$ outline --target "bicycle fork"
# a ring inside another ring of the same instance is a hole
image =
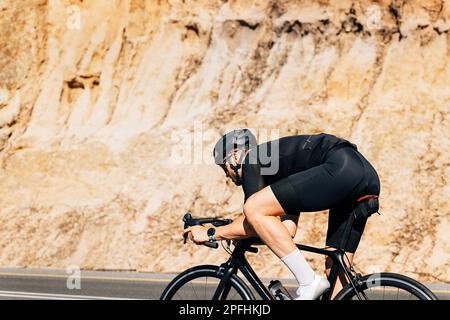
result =
[[[220,273],[224,273],[213,296],[213,300],[222,300],[226,298],[231,288],[231,284],[233,274],[237,274],[238,270],[240,270],[245,278],[247,279],[250,284],[263,299],[268,300],[275,300],[275,298],[265,286],[248,263],[246,260],[235,259],[233,257],[225,263],[221,265],[218,271]]]
[[[218,272],[221,273],[224,269],[225,273],[220,281],[212,299],[213,300],[219,300],[220,296],[220,300],[224,300],[227,296],[231,288],[231,279],[232,275],[237,273],[237,268],[235,267],[226,267],[227,263],[221,265]]]

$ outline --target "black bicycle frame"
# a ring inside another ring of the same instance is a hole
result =
[[[228,261],[220,266],[220,270],[224,275],[218,285],[213,297],[213,300],[224,299],[226,298],[231,288],[231,276],[239,271],[241,271],[243,275],[263,300],[274,300],[275,298],[268,289],[262,282],[248,262],[245,256],[245,252],[251,252],[255,253],[259,250],[251,245],[256,244],[251,241],[241,240],[237,242],[236,247]],[[345,254],[343,250],[338,249],[332,250],[323,249],[297,244],[297,246],[300,250],[327,256],[331,258],[333,263],[328,279],[330,283],[330,289],[322,295],[322,300],[330,300],[332,291],[333,292],[340,270],[342,270],[353,286],[354,284],[348,268],[345,263],[344,258]]]
[[[213,296],[213,300],[224,299],[226,298],[231,288],[231,276],[240,271],[263,300],[274,300],[275,298],[268,289],[262,282],[256,274],[248,262],[245,256],[246,251],[255,253],[259,250],[251,245],[264,245],[259,238],[248,238],[236,242],[236,246],[229,260],[225,263],[221,265],[220,270],[224,274]],[[341,244],[339,249],[330,250],[312,247],[304,245],[296,244],[299,249],[303,251],[327,256],[331,258],[333,262],[328,279],[330,283],[330,289],[322,295],[322,300],[330,300],[340,271],[342,270],[352,286],[356,289],[356,284],[352,275],[344,260],[345,254],[344,248],[346,247],[355,218],[352,212],[349,217],[343,235]],[[355,290],[358,298],[361,299],[357,289]]]
[[[213,296],[212,300],[225,299],[231,287],[231,283],[230,279],[233,274],[237,274],[238,269],[249,282],[250,284],[263,299],[268,300],[274,300],[273,296],[256,274],[248,262],[245,256],[245,252],[251,252],[256,253],[258,249],[250,246],[255,243],[248,239],[237,241],[236,246],[229,260],[225,263],[221,265],[220,270],[224,274]]]

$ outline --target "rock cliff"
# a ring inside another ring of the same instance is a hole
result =
[[[122,0],[32,0],[22,1],[2,0],[0,6],[0,260],[2,266],[63,268],[74,263],[84,268],[176,272],[199,262],[219,263],[226,257],[226,253],[181,243],[181,217],[187,209],[196,214],[235,217],[242,208],[243,192],[224,180],[223,172],[211,163],[210,152],[214,139],[229,128],[246,126],[255,129],[262,141],[276,135],[328,132],[352,140],[378,171],[382,182],[381,215],[370,219],[356,259],[357,268],[365,272],[382,271],[402,272],[424,281],[450,282],[450,182],[450,116],[450,1],[433,0],[385,1],[313,0],[245,1],[205,0],[192,1]],[[301,214],[297,240],[323,246],[327,219],[326,212]],[[266,249],[251,259],[261,275],[290,276],[286,268]],[[308,255],[317,270],[324,262]],[[173,161],[178,153],[184,161]]]

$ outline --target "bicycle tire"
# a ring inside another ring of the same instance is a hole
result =
[[[370,291],[375,288],[387,287],[397,289],[397,299],[399,296],[400,289],[410,294],[410,298],[413,296],[419,300],[438,300],[438,299],[433,292],[422,284],[411,278],[399,274],[391,273],[376,273],[362,277],[356,287],[358,293],[363,293],[367,295],[367,290]],[[355,290],[351,284],[348,284],[337,294],[334,300],[351,300],[357,296]],[[385,293],[383,290],[383,298],[385,297]],[[369,299],[372,300],[380,300],[378,299]],[[387,296],[391,296],[390,292]],[[386,299],[390,301],[394,299]]]
[[[209,265],[200,265],[186,270],[178,275],[170,282],[161,295],[160,300],[172,300],[173,298],[182,287],[191,282],[191,288],[192,286],[192,282],[199,278],[207,277],[216,279],[220,281],[224,275],[220,270],[219,266]],[[231,278],[231,286],[239,295],[242,300],[255,300],[254,295],[248,286],[244,283],[245,282],[234,273]],[[206,299],[200,299],[196,292],[194,297],[198,300],[208,300]],[[205,295],[206,297],[207,286],[206,282],[205,289]],[[191,295],[188,299],[195,300]]]

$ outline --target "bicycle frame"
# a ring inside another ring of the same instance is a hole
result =
[[[213,300],[224,299],[228,294],[231,287],[230,277],[240,271],[263,300],[275,300],[274,296],[271,293],[258,277],[248,262],[245,256],[245,252],[251,252],[256,253],[258,249],[251,246],[256,244],[249,239],[237,241],[236,247],[229,260],[220,266],[221,270],[224,274],[213,296]],[[346,265],[344,259],[345,252],[341,249],[329,250],[296,244],[299,249],[303,251],[324,255],[329,257],[333,260],[333,265],[328,279],[330,283],[330,289],[322,296],[322,300],[330,300],[340,271],[342,269],[352,285],[355,286],[350,270]]]
[[[230,259],[220,267],[223,268],[224,276],[219,283],[212,300],[222,299],[226,297],[231,287],[230,277],[234,273],[236,274],[238,270],[242,272],[245,277],[263,300],[274,300],[274,297],[261,281],[249,264],[245,256],[245,252],[252,252],[256,253],[259,250],[251,245],[263,244],[259,238],[249,238],[237,241],[235,250],[233,252]],[[354,289],[356,288],[356,284],[352,275],[350,267],[347,267],[344,260],[346,246],[348,241],[355,217],[353,211],[347,220],[346,226],[344,230],[342,240],[339,249],[331,250],[318,248],[297,244],[296,245],[300,250],[330,257],[333,262],[329,277],[330,289],[322,295],[322,300],[330,300],[339,275],[339,271],[342,270]],[[361,300],[360,294],[355,290],[358,298]]]

